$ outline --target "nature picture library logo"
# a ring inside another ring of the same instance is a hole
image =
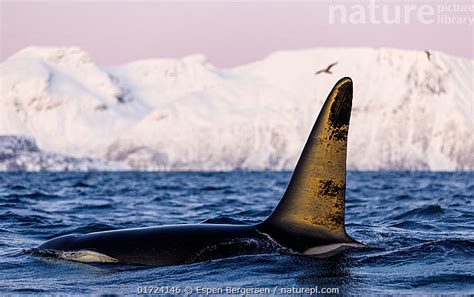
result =
[[[382,1],[371,0],[367,1],[337,1],[329,6],[329,24],[385,24],[389,25],[406,24],[414,24],[416,23],[430,25],[430,24],[449,25],[474,25],[474,2],[450,1]]]

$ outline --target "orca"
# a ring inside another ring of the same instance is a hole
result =
[[[346,249],[363,247],[366,245],[351,238],[346,232],[344,218],[345,202],[347,141],[353,93],[353,84],[351,79],[347,77],[338,81],[328,96],[312,129],[283,197],[269,217],[261,223],[253,225],[198,224],[184,225],[173,225],[99,232],[82,235],[67,235],[52,239],[39,246],[38,250],[65,259],[84,262],[112,262],[159,266],[186,264],[235,256],[271,252],[284,252],[319,257],[328,257]]]

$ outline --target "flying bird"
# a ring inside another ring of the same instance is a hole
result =
[[[429,61],[431,60],[431,53],[427,50],[425,50],[425,52]]]
[[[337,62],[335,62],[331,64],[325,69],[320,70],[315,73],[315,75],[322,74],[320,73],[325,73],[332,74],[331,69],[337,64],[339,63]]]

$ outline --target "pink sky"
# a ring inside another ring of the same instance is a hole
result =
[[[360,25],[329,24],[329,2],[173,2],[113,2],[109,1],[81,2],[24,2],[7,2],[0,0],[1,21],[0,58],[1,62],[20,49],[29,45],[46,46],[79,46],[89,52],[98,64],[108,65],[117,64],[150,57],[181,57],[189,54],[203,53],[217,66],[228,67],[261,59],[274,50],[319,47],[354,46],[387,47],[424,50],[429,49],[439,50],[453,55],[474,58],[474,25],[452,25],[436,24],[426,25],[414,21],[410,24],[386,25],[365,24]],[[345,2],[349,8],[354,2]]]

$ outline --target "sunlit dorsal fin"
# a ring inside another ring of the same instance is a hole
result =
[[[346,235],[344,223],[345,192],[346,186],[346,162],[347,140],[351,111],[353,88],[351,78],[342,78],[333,88],[322,108],[301,155],[285,193],[277,207],[265,223],[273,225],[292,233],[308,236],[315,236],[315,234],[340,240],[347,240],[351,239]]]

